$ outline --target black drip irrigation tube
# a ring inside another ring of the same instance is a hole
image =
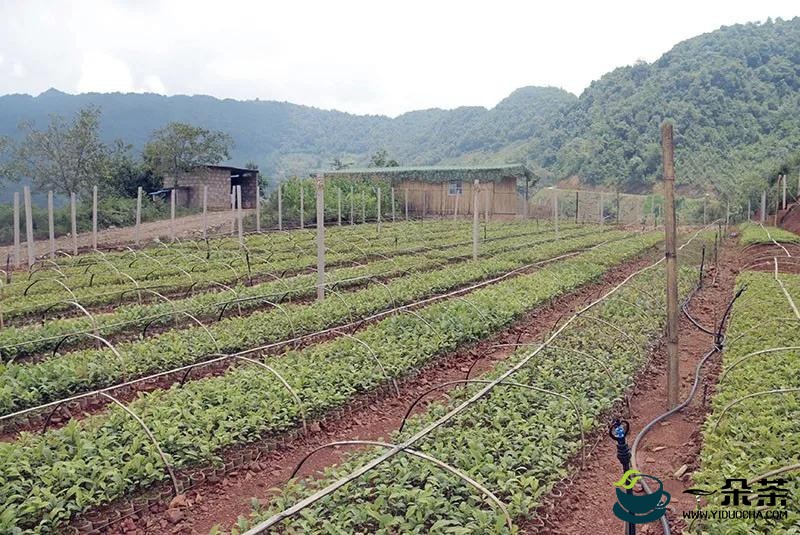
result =
[[[685,307],[695,294],[702,286],[702,265],[701,268],[701,279],[681,306],[684,313],[691,322],[700,330],[714,336],[714,345],[699,361],[694,372],[694,379],[691,390],[685,400],[670,410],[658,416],[646,425],[636,436],[630,450],[631,465],[636,469],[636,449],[643,438],[656,424],[683,409],[693,400],[699,386],[701,370],[710,357],[723,349],[725,337],[722,332],[727,318],[731,311],[734,303],[746,289],[746,285],[740,288],[729,303],[716,330],[712,331],[703,327],[689,315]],[[665,514],[660,520],[664,535],[671,535],[671,531]],[[625,530],[626,535],[635,533],[635,524],[626,523]],[[641,482],[644,490],[648,495],[653,493],[643,478]],[[619,427],[619,421],[614,421],[611,425],[612,430]],[[615,437],[612,433],[612,438],[623,441],[626,433],[620,437]],[[623,468],[627,471],[626,463],[622,462]]]

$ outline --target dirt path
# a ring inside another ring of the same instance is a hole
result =
[[[422,373],[401,383],[399,397],[392,393],[378,399],[366,396],[354,401],[352,409],[340,417],[311,424],[308,436],[284,440],[278,447],[240,469],[201,483],[186,494],[186,505],[178,510],[161,505],[122,521],[106,532],[115,534],[206,533],[216,524],[229,529],[239,516],[249,514],[252,497],[266,501],[276,488],[286,483],[298,462],[317,447],[333,441],[350,439],[385,440],[399,428],[406,410],[419,395],[437,384],[451,380],[478,376],[512,354],[508,347],[497,349],[496,345],[538,340],[562,318],[570,314],[630,273],[653,261],[648,258],[631,262],[609,273],[598,283],[584,287],[528,314],[509,328],[483,341],[455,352],[439,360]],[[324,468],[340,462],[344,453],[353,450],[328,449],[315,454],[304,466],[299,475],[303,476],[321,473]],[[443,398],[446,390],[424,397],[427,402]],[[422,411],[427,403],[423,401],[414,412]]]
[[[202,234],[202,214],[197,214],[174,219],[174,223],[169,219],[158,221],[142,223],[140,227],[140,236],[142,241],[150,241],[158,238],[169,239],[173,227],[177,238],[185,238]],[[114,228],[98,231],[98,245],[104,247],[133,245],[135,238],[135,227]],[[230,229],[231,221],[231,211],[208,212],[208,225],[210,234],[224,232]],[[68,236],[62,236],[55,239],[56,249],[72,252],[73,244],[72,238]],[[47,255],[50,250],[49,239],[35,241],[35,256]],[[78,234],[78,246],[80,250],[91,248],[92,242],[91,232]],[[13,263],[14,246],[0,247],[0,257],[5,261],[10,255]],[[22,231],[23,239],[21,245],[21,257],[24,265],[27,253],[23,227]],[[245,217],[254,211],[247,209],[242,211]]]
[[[616,455],[616,443],[607,436],[607,427],[596,430],[589,442],[587,466],[571,479],[560,482],[536,516],[545,523],[530,523],[525,526],[524,533],[570,534],[607,533],[623,533],[623,523],[611,512],[616,499],[612,484],[621,477],[622,469]],[[637,459],[640,471],[663,479],[665,490],[672,495],[667,516],[674,533],[680,533],[685,526],[681,519],[682,511],[694,509],[694,496],[682,492],[692,486],[691,474],[698,468],[698,457],[701,446],[701,427],[710,408],[709,401],[713,395],[720,367],[721,354],[711,356],[696,395],[688,407],[658,424],[643,439],[638,448]],[[738,247],[729,242],[721,251],[718,271],[710,268],[703,288],[693,298],[687,309],[700,325],[714,330],[712,326],[718,324],[728,303],[733,296],[734,283],[742,258]],[[662,342],[655,351],[646,370],[638,376],[630,401],[631,408],[629,446],[643,427],[666,410],[666,348]],[[681,378],[681,401],[688,395],[694,378],[694,370],[698,362],[713,346],[713,337],[701,331],[682,315],[680,322],[679,350]],[[662,530],[658,522],[637,526],[638,534],[661,534]]]

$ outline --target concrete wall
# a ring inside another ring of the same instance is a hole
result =
[[[164,180],[164,187],[171,187],[180,186],[188,188],[188,190],[179,190],[176,202],[181,206],[198,209],[202,208],[203,194],[203,186],[208,185],[208,209],[213,210],[231,209],[230,201],[231,185],[230,171],[226,169],[204,168],[192,173],[182,173],[176,177],[167,176]]]

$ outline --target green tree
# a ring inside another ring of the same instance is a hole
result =
[[[58,115],[51,115],[48,127],[44,130],[38,130],[31,122],[23,122],[18,126],[23,138],[10,149],[10,158],[5,174],[12,174],[18,178],[26,177],[31,179],[35,188],[42,190],[53,190],[62,194],[74,192],[79,194],[86,193],[94,185],[100,184],[107,175],[109,169],[110,149],[100,141],[99,132],[100,109],[93,106],[79,110],[71,122]]]
[[[385,149],[381,148],[372,155],[370,161],[370,167],[398,167],[399,163],[395,160],[389,158],[388,153]]]
[[[172,122],[165,127],[154,132],[149,142],[145,145],[143,153],[145,162],[158,176],[173,175],[182,171],[187,172],[203,165],[213,165],[230,158],[230,152],[233,146],[232,138],[226,133],[184,123]]]

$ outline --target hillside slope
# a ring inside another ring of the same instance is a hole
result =
[[[286,176],[329,165],[333,158],[364,165],[375,150],[384,148],[402,164],[526,162],[555,178],[578,176],[585,182],[636,191],[648,189],[660,173],[659,124],[669,118],[676,124],[679,182],[696,191],[756,191],[765,177],[793,155],[800,140],[800,18],[726,27],[682,42],[654,62],[618,68],[592,83],[579,98],[557,88],[525,87],[515,91],[493,108],[467,107],[413,111],[395,118],[356,115],[273,101],[239,101],[202,96],[163,96],[151,94],[94,94],[68,95],[52,89],[36,97],[21,95],[0,96],[0,135],[15,135],[17,122],[25,119],[44,126],[50,113],[68,115],[91,103],[103,109],[103,138],[123,138],[139,149],[152,131],[171,121],[184,121],[230,132],[236,143],[232,160],[240,164],[253,160],[270,176]]]

